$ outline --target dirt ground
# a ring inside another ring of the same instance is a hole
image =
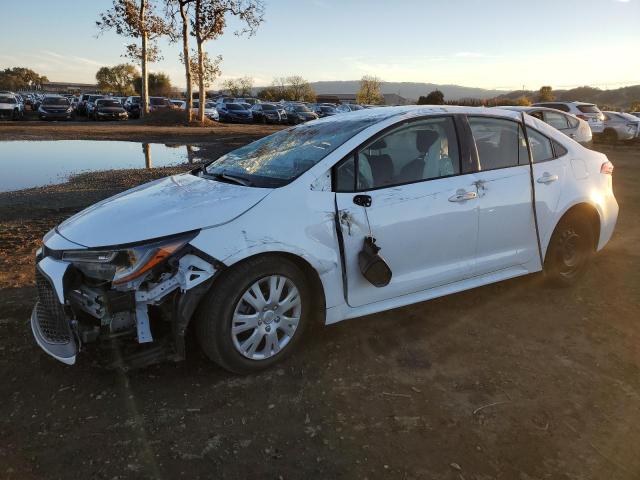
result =
[[[79,175],[67,184],[0,195],[0,477],[9,479],[232,478],[334,479],[377,478],[473,480],[592,479],[640,479],[640,248],[640,148],[600,147],[615,164],[614,185],[621,210],[617,230],[610,244],[594,260],[590,271],[577,288],[561,290],[546,287],[540,275],[517,279],[392,311],[313,330],[296,354],[276,368],[255,376],[235,377],[210,364],[191,341],[185,363],[164,364],[125,374],[104,369],[86,356],[70,368],[48,357],[34,344],[27,322],[34,300],[33,253],[45,231],[86,205],[128,187],[180,168]],[[22,131],[23,139],[51,134],[52,125]],[[0,125],[0,139],[15,138],[18,131]]]

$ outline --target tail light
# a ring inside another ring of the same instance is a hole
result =
[[[613,173],[614,168],[613,164],[609,161],[607,161],[602,164],[600,169],[600,173],[605,174],[612,175]]]

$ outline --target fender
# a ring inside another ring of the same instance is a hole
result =
[[[604,217],[603,207],[598,202],[593,202],[591,198],[586,196],[573,197],[571,203],[564,204],[561,209],[558,210],[553,223],[554,227],[541,239],[542,243],[542,252],[545,257],[552,236],[558,224],[569,210],[580,205],[585,205],[594,209],[598,214],[600,226],[600,231],[597,232],[598,240],[597,250],[599,250],[605,245],[601,245],[602,235],[601,236]]]

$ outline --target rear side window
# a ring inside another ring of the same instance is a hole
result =
[[[544,112],[545,122],[548,124],[559,130],[567,129],[568,127],[567,117],[560,113],[546,111]]]
[[[551,140],[537,131],[527,127],[527,133],[532,153],[533,163],[537,163],[551,160],[555,158]]]
[[[593,105],[578,105],[577,108],[583,113],[600,113],[600,111],[597,106]]]
[[[567,118],[570,128],[577,128],[579,125],[579,120],[576,118],[569,116]]]
[[[483,117],[469,117],[469,122],[476,145],[481,169],[484,171],[510,167],[528,163],[528,154],[524,137],[518,123],[509,120]]]

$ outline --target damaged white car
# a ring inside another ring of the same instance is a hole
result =
[[[284,130],[236,150],[197,170],[148,183],[103,201],[71,217],[46,235],[37,256],[37,301],[30,323],[37,343],[51,356],[70,365],[92,350],[91,342],[113,339],[140,346],[124,360],[134,365],[185,357],[185,333],[192,327],[205,354],[227,370],[244,374],[270,366],[292,351],[313,319],[329,324],[414,303],[541,270],[558,283],[570,284],[584,272],[590,255],[610,241],[619,210],[612,189],[613,167],[604,155],[588,150],[546,124],[528,115],[495,109],[420,106],[371,109],[329,117]]]

